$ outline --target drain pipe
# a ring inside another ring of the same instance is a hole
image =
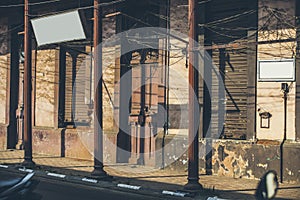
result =
[[[284,97],[283,95],[284,103],[284,132],[283,139],[280,145],[280,182],[283,183],[283,175],[284,171],[283,166],[283,147],[286,140],[287,128],[287,96],[289,92],[289,87],[287,83],[282,83],[281,88],[282,92],[283,90]]]

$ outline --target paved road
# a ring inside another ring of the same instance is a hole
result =
[[[154,197],[130,193],[119,191],[105,189],[81,185],[82,184],[75,184],[67,182],[56,180],[37,177],[34,178],[40,180],[40,183],[34,191],[35,194],[28,199],[33,200],[126,200],[138,200],[142,199],[144,200],[148,200],[161,199],[158,197]],[[15,174],[7,173],[0,172],[0,179],[4,179],[10,176],[16,176]]]

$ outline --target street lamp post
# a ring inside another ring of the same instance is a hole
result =
[[[32,159],[32,56],[31,52],[32,48],[31,43],[31,29],[29,19],[29,0],[25,0],[24,3],[24,59],[25,57],[24,64],[24,151],[24,160],[22,164],[23,166],[28,167],[33,167],[36,165],[35,164]]]
[[[94,0],[94,44],[93,42],[94,48],[94,93],[95,91],[94,100],[94,169],[91,175],[99,178],[103,178],[107,177],[107,173],[104,171],[103,158],[103,114],[102,84],[102,78],[103,80],[102,71],[102,31],[102,14],[100,6],[100,0]]]
[[[199,94],[198,93],[198,81],[197,61],[196,42],[198,41],[197,30],[197,24],[196,20],[197,14],[197,3],[196,5],[197,0],[189,0],[189,60],[189,131],[188,136],[189,140],[188,155],[188,182],[185,186],[185,189],[193,191],[201,190],[203,188],[199,181],[199,162],[198,158],[199,146],[198,148],[199,142],[198,143],[199,133],[199,125],[198,127],[199,121],[199,115],[200,117],[199,109],[197,109],[198,99]]]

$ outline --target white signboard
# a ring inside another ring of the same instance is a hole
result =
[[[33,19],[31,21],[33,29],[38,45],[39,46],[48,44],[59,43],[69,41],[86,39],[84,31],[78,11],[74,11],[66,13],[60,14],[44,17]]]
[[[295,64],[294,59],[286,59],[282,60],[262,60],[258,61],[258,67],[257,71],[258,75],[258,81],[265,82],[280,82],[295,81]]]

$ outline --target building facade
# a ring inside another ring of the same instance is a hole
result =
[[[200,70],[199,89],[199,111],[200,115],[199,132],[199,156],[201,173],[250,178],[259,178],[266,170],[273,169],[282,174],[284,181],[299,181],[299,143],[300,107],[298,94],[299,70],[299,3],[295,0],[222,1],[220,0],[198,1],[198,37],[201,55],[199,61]],[[177,170],[187,169],[188,125],[188,79],[187,59],[188,19],[188,0],[156,1],[142,1],[128,0],[120,2],[105,1],[103,5],[103,52],[103,103],[104,163],[124,163],[143,164],[155,167],[167,166]],[[91,53],[93,49],[92,32],[92,1],[53,2],[48,5],[38,4],[36,0],[31,6],[32,19],[57,12],[79,9],[86,32],[87,40],[37,47],[33,38],[33,81],[33,111],[33,151],[38,153],[87,159],[93,159],[93,126],[95,122],[93,115],[93,70]],[[0,73],[1,77],[0,92],[0,149],[22,148],[23,130],[23,62],[22,57],[23,45],[23,6],[9,6],[23,3],[17,1],[1,2],[0,9]],[[291,59],[295,67],[295,80],[283,81],[263,81],[258,78],[258,61],[282,61]],[[122,43],[107,42],[114,36],[129,30],[147,27],[171,28],[171,32],[159,38],[146,40],[136,35],[126,35]],[[289,90],[285,113],[282,83],[287,83]],[[141,41],[152,45],[147,47]]]

